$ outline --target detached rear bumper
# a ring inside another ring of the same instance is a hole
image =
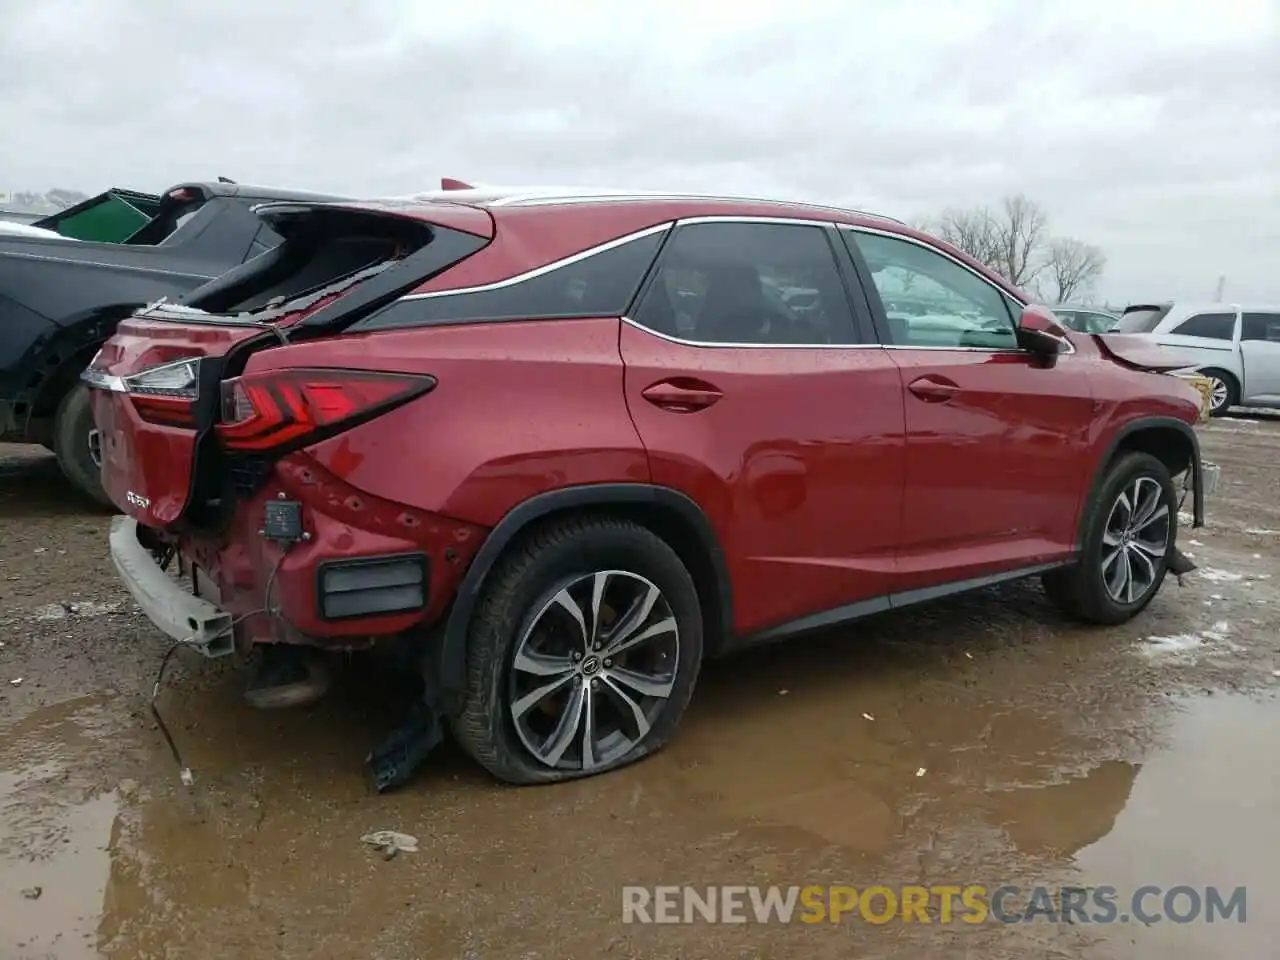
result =
[[[138,521],[122,516],[113,518],[110,536],[110,552],[113,563],[123,584],[153,624],[174,641],[190,644],[211,658],[224,655],[233,651],[232,615],[213,604],[186,591],[164,571],[137,538]]]

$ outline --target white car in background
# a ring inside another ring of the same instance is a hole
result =
[[[1112,332],[1143,336],[1188,357],[1188,368],[1212,381],[1211,415],[1218,416],[1233,406],[1280,407],[1280,305],[1175,302],[1154,304],[1136,304],[1127,306]]]
[[[22,223],[0,220],[0,235],[11,235],[31,237],[39,237],[62,240],[72,239],[50,230]]]

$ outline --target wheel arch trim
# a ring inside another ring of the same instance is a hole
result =
[[[718,537],[709,519],[695,501],[677,490],[653,484],[620,482],[583,485],[558,489],[533,496],[510,508],[488,534],[464,575],[440,632],[437,668],[439,688],[454,711],[466,683],[466,661],[469,627],[479,596],[495,565],[515,539],[534,523],[553,514],[571,510],[618,507],[655,507],[673,513],[695,534],[698,547],[710,564],[716,588],[715,613],[726,636],[732,629],[733,619],[732,591],[727,562]],[[723,638],[711,637],[707,652],[717,650]]]
[[[1199,438],[1192,426],[1179,418],[1166,416],[1144,416],[1126,422],[1117,429],[1108,442],[1097,464],[1088,495],[1079,518],[1076,538],[1078,546],[1082,546],[1085,529],[1085,522],[1090,515],[1100,489],[1105,479],[1107,469],[1126,440],[1137,434],[1149,431],[1173,429],[1187,440],[1191,453],[1189,468],[1192,474],[1193,518],[1192,528],[1204,527],[1204,496],[1202,478],[1202,465]]]

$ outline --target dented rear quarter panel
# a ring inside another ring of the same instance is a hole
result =
[[[305,452],[297,451],[278,461],[266,482],[249,498],[239,501],[226,529],[184,537],[183,554],[215,584],[218,604],[242,620],[237,632],[242,641],[315,643],[335,649],[351,649],[372,645],[374,637],[392,635],[438,619],[451,601],[461,577],[488,532],[484,528],[392,502],[355,487],[322,466]],[[429,565],[427,606],[421,610],[327,622],[319,616],[318,577],[321,563],[344,557],[424,553]],[[267,502],[278,497],[303,502],[309,538],[285,550],[259,533]],[[267,617],[261,613],[268,605],[280,611],[284,618]]]
[[[611,482],[648,482],[650,475],[646,454],[627,410],[623,392],[623,367],[618,346],[620,321],[616,318],[480,323],[337,337],[258,353],[249,360],[246,373],[290,366],[331,366],[432,375],[439,383],[428,395],[307,449],[307,453],[326,469],[357,488],[383,499],[487,527],[495,525],[510,508],[542,492],[577,485]]]

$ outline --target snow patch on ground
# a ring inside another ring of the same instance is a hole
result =
[[[1197,569],[1196,573],[1205,580],[1216,583],[1231,583],[1241,581],[1245,579],[1245,575],[1238,573],[1207,567]]]
[[[58,602],[37,607],[33,612],[33,620],[42,621],[60,620],[71,618],[90,618],[104,616],[117,612],[122,604],[117,602],[78,601],[80,602]]]
[[[1168,636],[1154,636],[1146,638],[1140,646],[1140,652],[1150,657],[1176,655],[1181,655],[1194,651],[1203,645],[1203,639],[1200,634],[1179,634]]]
[[[1147,657],[1190,660],[1195,661],[1197,653],[1205,649],[1215,650],[1240,651],[1240,647],[1229,639],[1231,627],[1228,621],[1222,620],[1214,623],[1211,628],[1194,633],[1147,637],[1138,644],[1138,652]]]

